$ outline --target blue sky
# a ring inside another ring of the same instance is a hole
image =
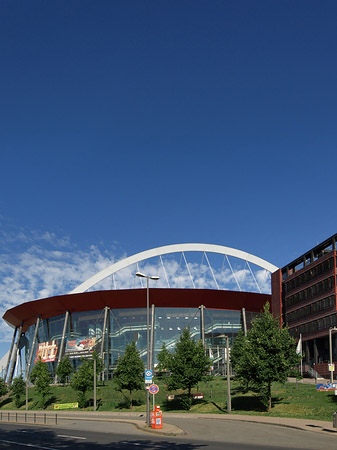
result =
[[[337,5],[335,1],[133,1],[29,1],[1,0],[0,5],[0,59],[1,63],[0,114],[1,175],[0,180],[0,273],[4,274],[0,287],[2,306],[28,299],[41,292],[63,293],[66,286],[60,278],[43,277],[43,268],[55,259],[74,269],[79,281],[88,274],[121,257],[161,245],[186,242],[207,242],[241,249],[281,266],[337,231],[333,196],[336,190],[336,99],[336,25]],[[34,271],[34,283],[20,281],[24,269]],[[85,262],[87,270],[78,270],[80,260]],[[31,261],[27,255],[42,256]]]

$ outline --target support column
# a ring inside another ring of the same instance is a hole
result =
[[[55,371],[55,375],[54,380],[55,384],[57,382],[57,378],[56,371],[62,358],[64,345],[65,336],[68,322],[69,316],[69,311],[66,311],[63,329],[60,347],[59,350],[58,360],[57,365]]]
[[[21,336],[23,325],[23,323],[21,323],[20,327],[19,327],[16,339],[16,342],[13,351],[11,369],[10,367],[10,372],[9,376],[8,383],[11,383],[13,376],[16,364],[17,357],[17,353]]]
[[[110,307],[105,306],[104,319],[103,323],[102,336],[101,344],[100,357],[102,360],[104,365],[104,353],[105,339],[106,331],[107,319],[109,308]],[[102,376],[102,381],[104,381],[105,366],[103,367]]]
[[[26,370],[26,381],[30,380],[29,379],[29,374],[31,366],[32,359],[36,341],[38,334],[38,330],[40,322],[40,317],[38,317],[36,321],[34,335],[32,343],[31,350],[29,356],[29,358]]]
[[[319,357],[318,352],[317,344],[317,340],[315,337],[314,342],[314,363],[317,364],[318,364],[318,355]]]
[[[150,347],[150,362],[151,370],[154,370],[153,360],[154,358],[154,332],[155,314],[155,306],[153,303],[151,306],[151,328]]]
[[[108,359],[107,374],[107,378],[109,378],[110,366],[112,363],[111,358],[112,360],[111,349],[111,342],[110,338],[111,332],[111,312],[110,309],[108,314],[107,331],[107,343],[108,341],[107,347]]]
[[[309,366],[310,364],[310,354],[309,341],[305,341],[305,350],[306,348],[305,352],[306,362]]]
[[[204,311],[205,307],[206,306],[202,305],[199,307],[200,311],[200,330],[202,343],[205,348],[205,330],[204,315]]]
[[[333,357],[333,361],[337,361],[337,333],[334,333],[332,337],[332,341]]]
[[[8,371],[10,364],[11,359],[14,345],[15,340],[18,328],[19,327],[15,327],[12,340],[11,345],[8,356],[7,362],[3,379],[6,381]]]
[[[102,333],[101,348],[100,353],[100,357],[103,358],[104,354],[105,335],[106,333],[107,316],[108,316],[109,307],[105,306],[104,311],[104,317]]]
[[[242,308],[242,312],[243,326],[244,336],[247,336],[247,330],[246,317],[245,308]]]

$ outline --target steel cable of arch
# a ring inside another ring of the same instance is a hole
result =
[[[203,252],[216,253],[225,255],[228,261],[228,256],[235,257],[251,263],[264,269],[269,273],[278,270],[278,267],[261,258],[239,250],[228,247],[212,244],[189,243],[185,244],[174,244],[155,248],[141,252],[126,258],[111,265],[92,276],[70,292],[71,294],[84,292],[86,291],[107,277],[120,270],[136,263],[139,267],[139,262],[158,256],[174,253],[189,252]]]

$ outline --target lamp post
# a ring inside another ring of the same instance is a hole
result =
[[[227,410],[228,414],[231,414],[231,396],[230,377],[230,371],[229,352],[229,336],[227,335],[225,336],[226,340],[226,351],[227,357],[226,359],[227,367]]]
[[[144,274],[140,272],[136,272],[136,276],[143,278],[146,278],[146,283],[147,283],[146,287],[147,293],[147,304],[146,308],[147,314],[147,365],[146,369],[148,370],[152,370],[152,365],[150,359],[150,349],[149,328],[149,280],[159,280],[159,276],[149,276]],[[151,425],[150,420],[150,394],[149,389],[146,389],[147,395],[147,409],[146,422],[149,427]]]
[[[332,331],[337,331],[337,327],[330,327],[329,330],[329,348],[330,358],[330,362],[331,368],[333,363],[332,350]],[[333,372],[334,371],[330,370],[330,382],[333,383]]]

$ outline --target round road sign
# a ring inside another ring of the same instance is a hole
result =
[[[155,394],[157,394],[159,392],[159,388],[158,385],[154,384],[150,385],[149,389],[150,393]]]

